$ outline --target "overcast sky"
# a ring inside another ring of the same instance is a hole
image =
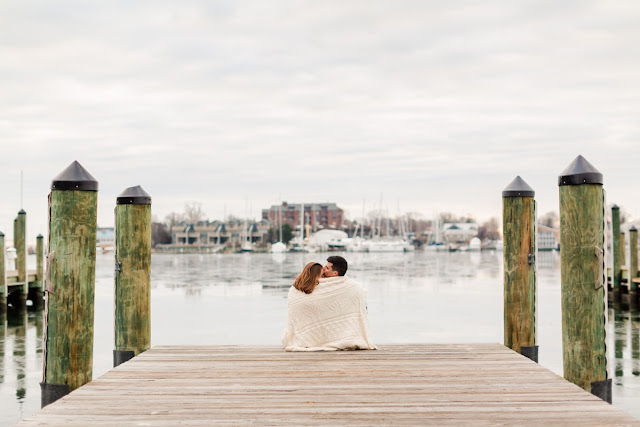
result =
[[[170,211],[182,211],[187,201],[199,201],[209,219],[221,219],[224,214],[260,216],[260,210],[280,201],[335,202],[353,218],[383,202],[388,212],[413,211],[432,217],[438,210],[474,215],[481,221],[501,214],[501,192],[518,174],[535,189],[540,213],[558,209],[557,175],[580,153],[603,173],[608,199],[640,218],[640,1],[618,1],[304,1],[20,1],[0,0],[0,230],[12,237],[12,223],[20,207],[20,171],[24,171],[24,208],[28,214],[28,239],[47,231],[46,200],[52,178],[76,159],[100,182],[98,225],[111,227],[116,196],[128,186],[141,185],[153,198],[153,213],[162,221]]]

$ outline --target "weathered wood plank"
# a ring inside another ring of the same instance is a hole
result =
[[[198,426],[215,424],[312,425],[430,424],[441,425],[472,424],[476,425],[519,424],[640,425],[639,421],[515,352],[496,344],[448,345],[396,345],[382,345],[378,351],[304,353],[287,353],[275,346],[154,347],[48,406],[18,425],[161,425],[174,424]]]

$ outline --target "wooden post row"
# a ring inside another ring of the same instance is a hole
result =
[[[638,278],[638,232],[635,226],[632,226],[629,230],[629,242],[630,252],[628,274],[630,304],[637,306],[639,302],[638,299],[638,284],[632,280]]]
[[[519,175],[506,187],[502,194],[503,199],[504,267],[504,345],[538,362],[538,355],[536,313],[537,291],[535,260],[536,253],[535,232],[535,192]]]
[[[115,283],[115,346],[113,353],[114,367],[150,348],[151,333],[150,310],[151,239],[151,197],[139,186],[128,188],[117,197],[115,212],[116,238],[115,260],[116,264]]]
[[[613,296],[614,302],[621,302],[621,273],[622,257],[620,249],[620,238],[621,234],[620,229],[620,210],[617,205],[613,205],[611,209],[612,229],[612,242],[611,242],[613,254],[612,283]]]
[[[43,304],[43,260],[44,256],[43,241],[43,236],[39,234],[36,238],[36,270],[34,282],[29,283],[29,293],[28,297],[32,302],[34,308],[41,309]]]
[[[563,357],[564,377],[568,380],[606,401],[611,403],[611,380],[608,376],[605,343],[606,321],[606,271],[604,267],[604,195],[602,174],[582,156],[578,156],[561,174],[558,178],[560,201],[561,241],[561,274]]]
[[[16,269],[18,273],[18,282],[23,285],[20,291],[21,293],[16,296],[15,302],[21,305],[25,305],[28,294],[28,281],[26,265],[26,259],[27,255],[26,248],[26,212],[21,209],[18,213],[17,217],[14,223],[14,246],[16,250]]]
[[[6,277],[6,271],[5,264],[6,266],[5,255],[5,250],[4,233],[0,231],[0,312],[6,311],[7,307],[7,295],[8,293]]]
[[[47,258],[47,274],[45,288],[45,321],[43,367],[43,380],[41,384],[41,403],[43,407],[90,381],[92,377],[96,242],[98,182],[78,162],[74,162],[52,180],[49,198],[50,219],[49,224],[49,254]]]

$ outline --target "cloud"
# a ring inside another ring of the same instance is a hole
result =
[[[186,200],[201,200],[211,218],[221,217],[225,204],[229,213],[243,214],[245,199],[253,200],[254,211],[282,199],[336,201],[359,215],[363,198],[373,204],[381,195],[429,215],[436,209],[475,212],[480,218],[500,214],[500,192],[518,173],[535,188],[544,211],[557,207],[556,175],[580,153],[604,173],[610,199],[640,215],[631,179],[640,158],[638,145],[640,101],[637,86],[640,5],[633,1],[609,2],[603,1],[550,2],[404,2],[400,5],[387,2],[216,1],[156,2],[6,2],[0,5],[0,140],[3,161],[0,188],[14,199],[0,208],[0,228],[7,229],[16,210],[16,178],[23,169],[29,181],[24,192],[37,223],[46,223],[46,196],[51,178],[76,158],[100,180],[100,223],[112,223],[114,198],[127,186],[140,184],[154,196],[154,211],[161,218],[172,210],[181,210]]]

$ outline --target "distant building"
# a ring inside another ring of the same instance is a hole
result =
[[[225,244],[230,245],[240,245],[244,242],[249,241],[258,245],[267,243],[268,231],[271,226],[268,221],[252,222],[237,220],[224,222],[218,221],[200,221],[194,224],[190,224],[182,222],[171,227],[171,237],[172,245],[187,246],[213,246]]]
[[[313,231],[320,229],[329,228],[341,229],[343,225],[343,210],[334,203],[304,203],[305,225],[309,225]],[[300,225],[300,219],[301,204],[289,204],[283,201],[282,205],[274,205],[267,209],[262,209],[262,219],[277,224],[280,217],[283,224],[288,224],[294,229]]]
[[[115,246],[115,231],[113,227],[97,227],[97,237],[96,246],[100,248],[104,251],[112,250]]]
[[[538,250],[542,251],[559,250],[560,246],[559,242],[560,240],[560,230],[555,228],[550,227],[537,223],[537,242]]]
[[[452,244],[467,244],[474,237],[478,235],[478,225],[475,223],[444,223],[442,229],[442,235],[445,242]]]

